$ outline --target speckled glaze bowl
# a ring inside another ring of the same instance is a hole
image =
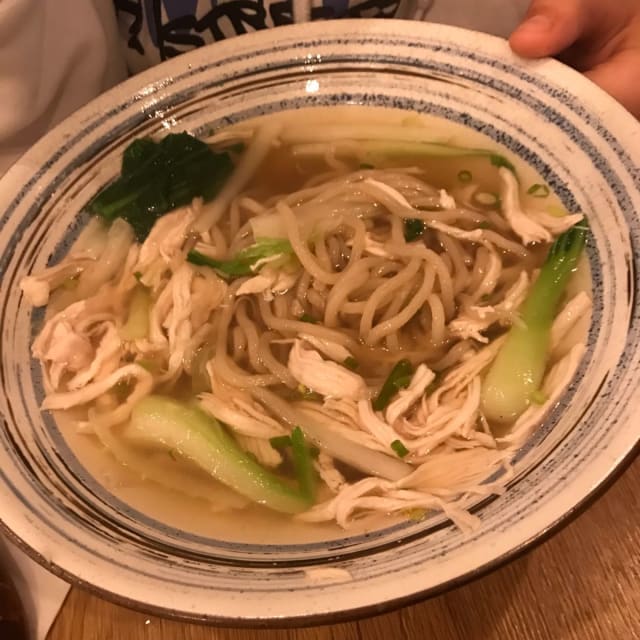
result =
[[[379,611],[440,592],[508,560],[551,531],[595,495],[634,452],[640,433],[640,323],[637,299],[640,251],[640,125],[620,106],[578,74],[551,60],[525,64],[514,57],[503,40],[451,28],[410,22],[357,20],[309,24],[244,36],[182,56],[134,78],[86,106],[40,141],[0,182],[1,362],[0,500],[2,525],[33,557],[59,575],[124,604],[182,618],[233,624],[300,624],[341,619]],[[200,131],[276,110],[349,103],[388,106],[441,116],[483,132],[531,164],[557,192],[567,207],[588,212],[593,235],[588,251],[593,276],[594,311],[587,352],[573,385],[519,454],[507,493],[476,506],[483,526],[466,536],[441,517],[397,524],[371,533],[300,545],[241,544],[198,536],[166,526],[130,508],[97,483],[73,454],[52,419],[38,411],[43,392],[39,367],[28,355],[35,317],[17,286],[22,276],[61,257],[78,230],[77,214],[96,188],[116,175],[121,151],[135,137],[170,129]]]

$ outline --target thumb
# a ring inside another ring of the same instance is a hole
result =
[[[516,54],[530,58],[536,58],[556,55],[574,44],[583,33],[586,27],[587,18],[581,0],[532,0],[524,20],[512,34],[509,41],[512,49]]]

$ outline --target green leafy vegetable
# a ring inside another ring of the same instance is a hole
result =
[[[426,224],[423,220],[417,219],[404,219],[404,237],[407,242],[412,242],[416,240],[422,236],[426,229]]]
[[[310,389],[304,385],[300,384],[297,388],[298,393],[299,392],[303,399],[311,401],[322,401],[324,396]]]
[[[543,184],[534,184],[527,190],[527,194],[537,198],[545,198],[549,196],[550,192],[549,187]]]
[[[359,367],[359,363],[353,356],[349,356],[344,360],[343,364],[345,367],[353,371],[355,370]]]
[[[520,320],[511,327],[505,341],[492,364],[483,382],[482,391],[482,411],[488,419],[500,422],[513,421],[528,407],[540,385],[546,368],[551,327],[560,301],[570,277],[577,265],[584,246],[587,233],[587,226],[577,225],[560,235],[551,247],[538,277],[532,286],[519,312]]]
[[[375,169],[375,166],[373,164],[367,163],[361,163],[359,167],[362,170],[370,170]]]
[[[390,445],[394,452],[401,458],[406,457],[409,453],[409,451],[403,443],[399,439],[395,439]]]
[[[195,197],[201,197],[206,201],[211,200],[218,192],[234,168],[228,152],[217,153],[211,150],[208,145],[186,133],[168,135],[158,142],[145,138],[133,141],[123,154],[121,177],[101,191],[87,206],[87,210],[109,222],[119,217],[131,224],[139,241],[144,240],[158,218],[177,207],[189,204]]]
[[[291,441],[291,437],[287,435],[280,436],[276,436],[272,437],[269,441],[271,446],[276,449],[280,450],[281,449],[285,449],[291,446],[292,442]]]
[[[300,321],[312,324],[318,324],[319,320],[309,314],[305,312],[299,317]]]
[[[200,266],[208,266],[230,277],[248,276],[253,274],[252,268],[258,261],[268,257],[281,254],[289,256],[293,254],[293,250],[288,240],[264,238],[259,240],[254,244],[240,251],[232,258],[228,260],[217,260],[195,250],[189,251],[187,258],[188,262]]]
[[[298,513],[308,508],[313,503],[308,479],[305,475],[305,484],[299,490],[291,486],[283,479],[264,468],[238,446],[234,439],[228,434],[219,422],[199,409],[159,395],[152,395],[144,398],[134,408],[128,428],[142,434],[147,438],[162,444],[177,455],[189,460],[222,483],[253,501],[280,512],[289,513]],[[305,465],[302,459],[301,468]]]
[[[310,448],[300,427],[296,426],[292,431],[290,437],[291,441],[292,459],[301,494],[307,500],[312,504],[315,500],[317,489],[317,479]]]
[[[121,175],[129,175],[135,172],[139,167],[143,166],[146,162],[151,161],[157,152],[158,144],[150,138],[141,138],[133,141],[125,150],[122,157],[121,170]]]
[[[399,389],[407,387],[410,383],[413,370],[411,363],[407,360],[403,359],[396,364],[383,384],[378,395],[374,400],[372,404],[374,410],[381,411],[386,408]]]
[[[489,158],[492,165],[498,168],[502,167],[506,168],[510,171],[515,174],[516,173],[515,166],[505,157],[500,154],[493,153],[489,152]],[[481,149],[476,151],[482,151]],[[483,155],[482,153],[478,155]]]

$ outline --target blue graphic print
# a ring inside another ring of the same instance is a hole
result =
[[[244,33],[293,23],[293,13],[292,0],[114,0],[121,28],[126,36],[130,56],[137,54],[152,61],[161,61],[206,44]],[[373,18],[392,17],[396,14],[400,0],[310,0],[312,20],[348,17],[364,17]]]

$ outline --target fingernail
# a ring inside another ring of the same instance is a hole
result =
[[[543,31],[548,30],[551,26],[552,22],[549,16],[545,14],[537,14],[525,20],[518,29],[519,32],[526,31]]]

